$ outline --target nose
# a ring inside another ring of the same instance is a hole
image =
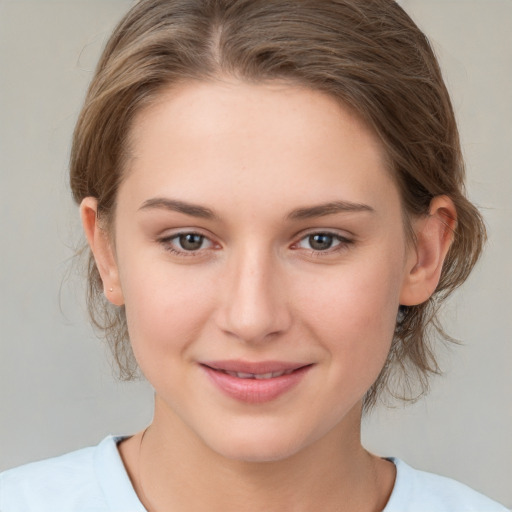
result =
[[[246,250],[229,258],[225,280],[222,284],[221,302],[218,312],[218,325],[226,333],[246,343],[261,343],[287,331],[291,323],[291,315],[289,306],[286,299],[286,288],[280,265],[276,258],[262,251]]]

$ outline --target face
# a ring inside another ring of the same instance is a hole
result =
[[[410,258],[404,233],[399,193],[384,163],[383,152],[376,137],[352,112],[320,92],[278,83],[253,85],[230,82],[186,84],[169,90],[135,119],[132,135],[132,158],[119,190],[115,221],[115,260],[116,292],[125,306],[133,349],[141,369],[156,391],[158,405],[155,417],[180,423],[187,432],[222,456],[244,460],[274,460],[294,454],[331,434],[352,428],[364,394],[378,376],[390,348],[400,298],[406,285]]]

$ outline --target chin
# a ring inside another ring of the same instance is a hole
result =
[[[258,429],[250,428],[233,433],[235,429],[231,430],[230,435],[215,439],[206,440],[212,450],[227,459],[243,462],[261,463],[281,461],[291,457],[306,448],[310,443],[303,435],[299,435],[295,432],[288,433],[281,428],[267,429]]]

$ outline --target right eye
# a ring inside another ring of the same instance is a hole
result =
[[[213,247],[213,242],[203,235],[195,232],[183,232],[164,238],[160,240],[165,249],[174,254],[186,256],[191,256],[195,255],[201,251]]]

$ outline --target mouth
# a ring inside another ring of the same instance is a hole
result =
[[[262,403],[274,400],[297,386],[313,366],[311,363],[307,364],[272,361],[254,363],[234,361],[218,361],[201,363],[200,365],[209,377],[211,381],[224,395],[246,403]]]
[[[225,370],[217,370],[237,378],[244,379],[251,379],[264,380],[279,377],[283,375],[287,375],[291,374],[295,370],[291,370],[271,372],[258,374],[256,373],[234,372]]]

